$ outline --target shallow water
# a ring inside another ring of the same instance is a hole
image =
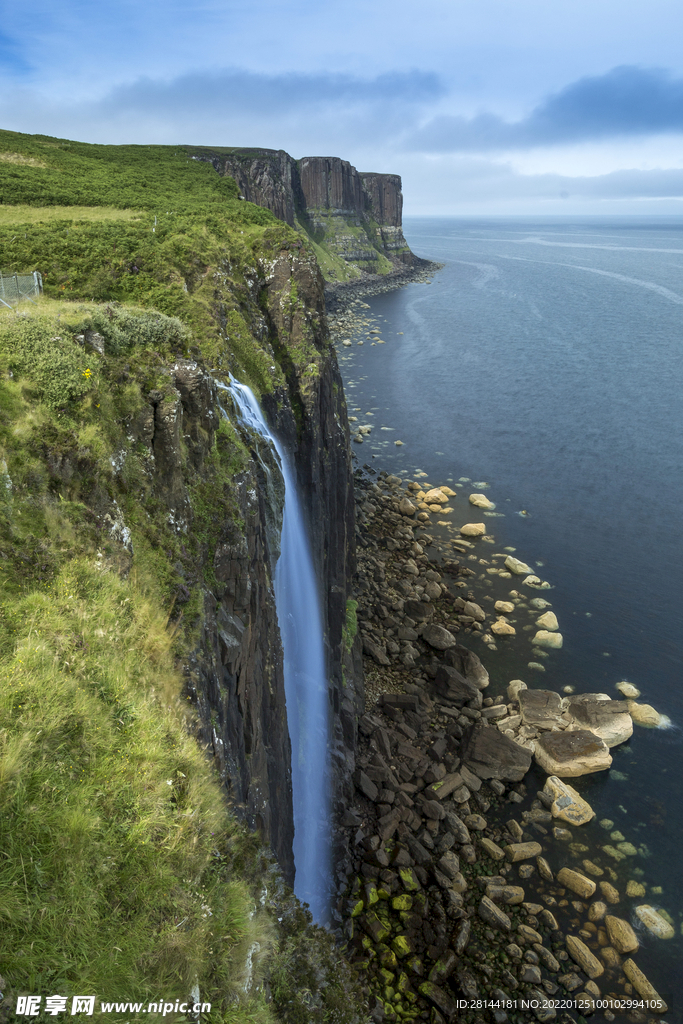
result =
[[[645,936],[635,960],[662,994],[675,995],[667,1020],[683,1020],[682,936],[683,884],[683,700],[680,614],[681,508],[683,497],[683,221],[635,219],[553,221],[429,219],[407,219],[405,233],[416,254],[445,264],[428,285],[418,283],[368,300],[385,344],[371,346],[366,330],[353,337],[352,348],[338,348],[350,414],[375,427],[362,446],[354,447],[360,461],[414,479],[419,469],[432,486],[468,477],[453,502],[455,522],[485,522],[497,543],[471,549],[485,559],[509,546],[554,588],[528,594],[548,599],[559,620],[565,646],[544,660],[545,673],[527,668],[533,657],[527,633],[498,643],[495,652],[472,640],[491,673],[493,695],[512,678],[524,678],[530,686],[607,693],[617,699],[616,682],[628,679],[673,725],[665,730],[636,729],[630,742],[613,750],[613,771],[580,779],[577,786],[595,808],[598,817],[585,833],[588,846],[606,839],[596,820],[608,816],[636,847],[645,842],[651,854],[616,866],[649,886],[645,901],[664,908],[674,919],[677,937],[666,942]],[[497,515],[487,517],[467,504],[467,495],[485,483]],[[488,591],[497,599],[522,582],[494,577]]]

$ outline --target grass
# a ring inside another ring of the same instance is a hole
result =
[[[74,221],[83,222],[122,221],[132,221],[141,219],[145,214],[141,211],[126,209],[118,209],[114,207],[78,206],[57,206],[35,207],[24,204],[10,206],[0,205],[0,226],[10,225],[17,226],[41,223]],[[0,154],[0,160],[4,159]]]

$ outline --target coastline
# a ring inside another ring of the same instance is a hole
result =
[[[355,820],[345,825],[349,884],[338,907],[344,921],[344,933],[373,993],[393,991],[375,1004],[373,1019],[452,1019],[448,980],[474,1000],[484,997],[513,1002],[521,995],[546,1001],[540,1012],[515,1008],[498,1020],[555,1019],[557,1013],[548,1000],[564,999],[581,1017],[598,1011],[598,1019],[615,1019],[604,1000],[642,1002],[629,1008],[634,1024],[648,1021],[655,1009],[645,1006],[638,991],[655,992],[645,978],[632,967],[633,958],[616,949],[605,920],[627,922],[646,894],[637,866],[628,879],[629,853],[611,860],[594,841],[590,847],[579,825],[574,833],[554,821],[548,792],[534,785],[534,769],[520,781],[478,778],[461,757],[461,736],[476,722],[495,721],[504,704],[507,718],[520,711],[514,700],[498,695],[454,705],[433,692],[440,652],[424,644],[415,620],[406,627],[415,635],[400,635],[400,619],[384,630],[403,594],[391,582],[432,583],[451,591],[435,602],[436,620],[455,635],[463,628],[454,615],[454,595],[478,584],[473,571],[453,560],[453,552],[475,560],[473,539],[420,545],[431,525],[400,514],[400,501],[414,496],[405,480],[366,467],[356,474],[360,589],[384,584],[384,601],[373,599],[359,608],[359,628],[364,641],[368,697],[357,766]],[[392,811],[388,793],[413,797],[431,783],[420,783],[434,766],[434,747],[446,738],[443,763],[448,774],[468,772],[474,787],[461,805],[448,813],[459,818],[466,843],[451,839],[438,819],[421,812],[413,830],[403,815],[388,836],[381,835],[392,822],[379,823]],[[424,930],[416,945],[427,958],[413,975],[406,969],[416,957],[398,953],[401,934],[412,944],[416,921],[411,908],[398,910],[406,894],[402,866],[417,875],[416,891],[428,900],[420,916],[440,941],[426,943]],[[457,850],[461,903],[453,899],[453,886],[438,878],[438,863],[449,850]],[[351,345],[340,335],[354,331],[344,310],[333,310],[332,329],[338,343]],[[507,849],[520,842],[539,844],[533,856],[518,863],[508,859]],[[581,875],[584,896],[557,881],[563,869]],[[437,843],[431,851],[424,840],[414,859],[416,833],[423,838],[437,822]],[[393,658],[389,643],[404,651],[407,643],[415,652],[414,665]],[[372,315],[362,314],[354,323],[370,335]],[[371,916],[374,912],[388,932],[383,943]],[[487,596],[468,589],[466,599],[476,605]],[[402,572],[399,566],[411,559],[417,572]],[[631,846],[610,821],[606,822],[621,843]],[[499,890],[515,888],[508,903]],[[435,914],[444,935],[440,936],[433,927]],[[494,911],[482,901],[494,895]],[[413,755],[396,753],[407,744]],[[464,1020],[476,1020],[476,1013],[461,1015]],[[494,646],[505,638],[488,636]],[[499,947],[492,963],[491,948]]]
[[[378,295],[414,282],[427,282],[431,276],[443,267],[442,263],[426,260],[413,255],[413,265],[398,265],[396,269],[385,275],[377,274],[366,274],[349,282],[325,283],[325,301],[328,314],[338,314],[343,312],[354,299]]]

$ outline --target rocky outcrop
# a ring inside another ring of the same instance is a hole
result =
[[[402,193],[400,175],[358,171],[349,162],[336,157],[305,157],[297,161],[282,150],[254,149],[192,148],[193,159],[210,162],[220,174],[234,178],[244,199],[269,209],[276,217],[303,230],[336,257],[361,274],[386,274],[387,270],[421,266],[423,262],[412,254],[402,232]],[[331,278],[339,277],[331,270]]]

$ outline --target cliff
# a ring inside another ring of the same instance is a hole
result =
[[[3,147],[20,158],[2,180],[6,216],[0,229],[7,270],[39,269],[46,286],[38,305],[0,315],[0,541],[6,582],[0,616],[2,675],[14,681],[0,701],[0,768],[10,782],[3,790],[3,826],[13,850],[34,850],[18,896],[13,883],[18,854],[0,868],[0,891],[12,905],[11,945],[28,953],[7,966],[9,991],[31,989],[31,971],[66,990],[107,992],[112,969],[128,991],[185,995],[194,980],[236,1019],[230,999],[265,1001],[253,979],[279,969],[273,941],[281,942],[278,1013],[287,1021],[308,988],[325,993],[308,1016],[322,1020],[333,997],[344,1009],[339,1021],[359,1021],[342,963],[321,934],[313,942],[303,916],[284,899],[265,853],[270,846],[287,881],[293,880],[290,753],[284,697],[282,654],[272,580],[282,513],[282,482],[269,454],[242,430],[220,385],[231,374],[252,386],[270,423],[293,454],[322,595],[334,776],[333,810],[340,815],[352,793],[357,721],[363,702],[361,659],[350,597],[355,560],[353,490],[344,393],[324,313],[324,283],[312,243],[260,207],[240,200],[233,181],[173,147],[98,147],[3,132]],[[55,938],[68,932],[79,944],[80,953]],[[258,831],[258,843],[247,838],[238,821]],[[272,924],[252,911],[259,899]],[[37,951],[54,950],[46,967]],[[276,484],[265,486],[265,464]],[[126,950],[114,964],[111,949]]]
[[[276,217],[306,233],[313,244],[325,277],[329,282],[350,280],[370,274],[385,274],[423,264],[410,250],[402,231],[402,201],[401,180],[399,175],[359,172],[348,162],[336,157],[306,157],[296,161],[282,150],[254,149],[214,149],[196,148],[191,150],[193,159],[210,163],[220,174],[234,179],[244,199],[269,209]]]

